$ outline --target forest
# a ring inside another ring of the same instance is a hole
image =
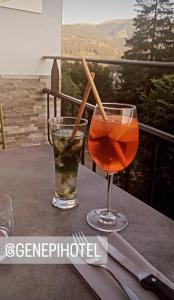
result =
[[[115,20],[111,20],[103,23],[97,24],[87,24],[83,23],[79,24],[63,25],[62,28],[62,54],[70,56],[80,56],[100,58],[100,57],[105,58],[121,58],[122,55],[126,48],[125,43],[125,39],[131,37],[133,30],[133,19],[123,19],[119,20],[117,19]]]

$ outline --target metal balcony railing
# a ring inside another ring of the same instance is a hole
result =
[[[154,207],[156,206],[156,202],[154,198],[155,194],[156,186],[156,178],[158,174],[158,163],[160,160],[159,154],[162,149],[170,149],[174,150],[174,135],[165,132],[147,125],[139,123],[140,127],[140,136],[145,136],[149,139],[151,139],[153,144],[151,156],[150,170],[149,181],[149,189],[147,197],[149,199],[145,202]],[[61,101],[60,102],[61,108],[61,114],[64,115],[65,103],[72,103],[72,116],[74,106],[80,106],[81,100],[72,97],[64,94],[59,91],[59,71],[58,67],[57,60],[63,60],[80,61],[82,58],[74,57],[52,56],[44,56],[43,59],[53,59],[53,64],[51,72],[51,89],[45,88],[42,92],[47,94],[47,118],[50,119],[50,101],[53,101],[53,112],[54,116],[57,116],[57,100]],[[141,61],[119,60],[95,59],[89,58],[85,61],[106,64],[123,65],[127,65],[135,67],[139,66],[140,67],[144,66],[148,67],[167,68],[171,68],[174,70],[174,62],[159,62]],[[125,180],[124,189],[129,191],[130,181],[130,168],[128,167],[125,172]],[[88,117],[91,118],[94,109],[94,105],[87,103],[86,106],[86,110],[88,113]],[[85,161],[85,149],[83,149],[82,162],[84,165]],[[50,143],[49,126],[48,124],[48,139]],[[95,163],[93,163],[93,171],[96,171]]]

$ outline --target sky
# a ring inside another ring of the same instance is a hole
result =
[[[134,9],[134,5],[136,1],[134,0],[63,0],[63,24],[87,23],[99,23],[114,19],[122,19],[131,18],[135,16]]]

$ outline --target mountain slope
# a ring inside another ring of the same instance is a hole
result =
[[[108,58],[120,58],[125,50],[125,39],[131,36],[133,32],[133,24],[132,19],[126,19],[122,20],[114,20],[106,22],[99,24],[85,24],[63,25],[62,28],[62,55],[81,56],[91,57]]]

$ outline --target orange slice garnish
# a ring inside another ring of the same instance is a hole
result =
[[[134,120],[129,124],[116,124],[113,126],[112,127],[109,132],[109,137],[113,139],[114,140],[122,142],[130,142],[138,140],[138,122],[135,120]]]

